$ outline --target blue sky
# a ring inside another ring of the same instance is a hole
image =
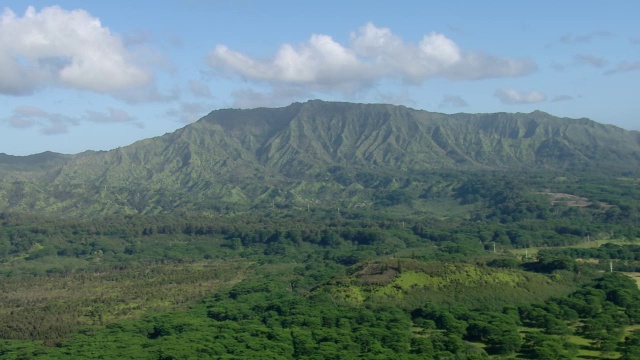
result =
[[[587,118],[633,130],[640,130],[640,102],[637,95],[640,82],[640,28],[637,24],[640,2],[634,1],[484,1],[315,1],[188,0],[179,2],[137,1],[63,1],[57,2],[4,0],[0,15],[0,152],[19,156],[47,151],[66,153],[111,149],[176,130],[218,108],[283,107],[293,102],[317,99],[357,102],[384,102],[444,113],[529,112],[540,109],[560,117]]]

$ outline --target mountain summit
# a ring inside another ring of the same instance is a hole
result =
[[[315,197],[324,191],[336,194],[349,190],[351,194],[379,182],[362,180],[384,174],[398,176],[427,171],[588,171],[615,173],[635,172],[640,166],[640,133],[597,123],[591,120],[559,118],[540,111],[529,113],[457,114],[449,115],[384,104],[359,104],[313,100],[281,108],[233,109],[216,110],[196,122],[174,132],[105,152],[87,152],[69,156],[47,153],[25,157],[0,156],[0,209],[15,208],[26,210],[82,209],[91,212],[154,212],[189,207],[192,200],[197,199],[198,207],[209,207],[227,203],[252,203],[286,194],[293,201]]]

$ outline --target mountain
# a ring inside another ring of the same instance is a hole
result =
[[[37,176],[44,172],[50,171],[55,169],[72,158],[72,156],[49,152],[43,152],[43,153],[26,156],[14,156],[0,153],[0,178],[5,180],[10,177],[19,178],[23,176]]]
[[[74,155],[46,153],[23,157],[0,154],[0,210],[39,211],[92,214],[107,213],[156,213],[169,210],[218,209],[228,204],[282,203],[301,204],[334,204],[348,200],[347,206],[370,200],[377,190],[394,188],[393,182],[402,177],[435,172],[460,171],[534,171],[596,172],[611,174],[635,173],[640,167],[640,133],[597,123],[592,120],[559,118],[539,111],[530,113],[458,114],[448,115],[383,104],[355,104],[314,100],[281,108],[229,109],[214,111],[196,122],[174,132],[109,151],[96,152],[90,151]]]

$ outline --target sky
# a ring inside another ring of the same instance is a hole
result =
[[[311,99],[371,103],[387,103],[443,113],[531,112],[538,109],[560,117],[585,118],[631,130],[640,130],[640,28],[636,19],[640,11],[639,1],[444,1],[288,1],[218,0],[150,1],[41,1],[5,0],[0,3],[0,153],[26,155],[48,151],[70,154],[91,150],[108,150],[177,130],[220,108],[279,107]]]

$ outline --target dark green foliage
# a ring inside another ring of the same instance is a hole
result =
[[[592,348],[608,354],[614,351],[617,342],[622,340],[621,325],[637,323],[632,317],[633,303],[638,303],[638,289],[632,281],[618,274],[606,274],[568,296],[549,297],[546,302],[494,310],[479,310],[477,301],[442,304],[430,303],[418,308],[407,308],[403,300],[381,301],[364,306],[339,303],[322,291],[307,292],[312,281],[325,281],[337,273],[331,264],[309,248],[303,264],[292,265],[286,273],[274,268],[254,281],[243,281],[224,291],[220,291],[186,310],[154,313],[138,320],[113,322],[101,316],[105,310],[97,307],[89,315],[95,324],[66,340],[58,340],[57,348],[42,348],[32,343],[8,342],[2,349],[9,358],[23,354],[30,357],[39,352],[53,358],[89,358],[101,355],[111,358],[267,357],[272,358],[413,358],[450,358],[485,359],[489,356],[513,356],[520,353],[532,358],[572,358],[576,353],[576,348],[559,337],[573,333],[571,326],[578,325],[579,333],[592,340]],[[455,277],[455,269],[473,274],[478,271],[466,264],[424,263],[406,257],[379,262],[369,262],[351,269],[353,273],[374,272],[377,265],[382,276],[387,272],[401,276],[431,269],[429,273]],[[303,233],[271,231],[256,237],[255,242],[246,242],[249,248],[287,242]],[[522,326],[542,329],[544,334],[529,329],[524,337],[519,331]],[[347,286],[350,280],[336,278],[333,286]],[[483,268],[488,272],[507,271],[516,272],[521,270]],[[317,249],[325,253],[331,246],[317,244]],[[505,295],[501,292],[493,292],[494,300]],[[265,260],[266,255],[258,254],[248,255]],[[142,246],[138,255],[150,251]],[[52,332],[49,328],[39,327],[39,331]],[[457,286],[456,292],[469,291]],[[266,264],[262,270],[274,266]],[[480,349],[475,343],[485,344]],[[244,245],[238,251],[247,251]]]
[[[518,268],[521,264],[521,262],[516,259],[512,258],[501,258],[497,259],[494,259],[487,262],[487,265],[491,267],[501,268],[512,269]]]
[[[538,261],[524,264],[523,266],[527,269],[531,271],[550,273],[560,270],[574,272],[578,272],[578,266],[577,262],[573,259],[568,257],[563,257],[547,256],[543,253],[538,255]]]
[[[522,351],[529,359],[552,360],[570,360],[574,359],[578,352],[578,347],[561,338],[534,332],[528,332],[525,337]]]
[[[620,359],[623,360],[630,360],[640,358],[640,331],[635,330],[625,337],[624,341],[620,347],[620,352],[621,350],[622,355]]]
[[[580,259],[599,260],[590,265],[600,270],[609,271],[612,265],[618,271],[625,271],[634,272],[640,269],[640,245],[632,244],[617,244],[609,243],[596,248],[576,248],[554,249],[543,250],[539,254],[544,257],[562,257],[576,259]]]
[[[521,345],[521,338],[518,331],[518,319],[509,315],[489,312],[477,312],[462,308],[451,309],[441,308],[430,304],[412,312],[413,321],[418,325],[424,325],[426,320],[431,320],[439,330],[443,330],[448,337],[444,339],[458,339],[459,345],[462,339],[486,344],[486,351],[491,354],[511,354],[517,352]]]
[[[315,358],[321,353],[321,358],[372,357],[400,358],[402,354],[408,355],[411,349],[408,316],[401,311],[391,308],[370,309],[337,307],[324,303],[320,304],[279,289],[279,284],[245,283],[240,287],[216,296],[186,313],[177,313],[145,319],[134,324],[122,326],[114,326],[93,335],[94,351],[102,351],[110,356],[123,356],[115,342],[106,339],[114,339],[120,336],[130,336],[128,344],[133,345],[129,357],[144,349],[149,353],[181,358],[197,356],[211,356],[287,358]],[[79,336],[60,347],[53,355],[66,354],[72,356],[86,355],[85,337]]]

